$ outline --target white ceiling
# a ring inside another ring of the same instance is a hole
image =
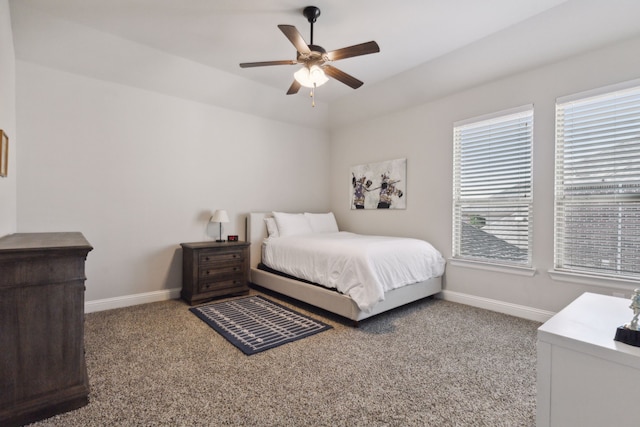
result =
[[[639,34],[640,0],[395,0],[315,0],[302,2],[293,0],[11,0],[16,57],[78,72],[96,65],[100,58],[88,58],[83,65],[78,57],[78,48],[68,49],[58,46],[55,52],[45,39],[58,38],[68,44],[79,43],[77,28],[87,28],[98,33],[129,41],[227,73],[271,87],[270,97],[282,96],[277,102],[294,102],[286,99],[309,95],[302,92],[291,97],[284,96],[297,66],[280,66],[240,69],[239,62],[295,59],[295,49],[276,26],[280,24],[295,25],[308,43],[310,26],[301,10],[311,3],[323,12],[314,26],[314,42],[330,50],[374,40],[380,45],[380,53],[337,61],[333,65],[365,82],[362,88],[354,90],[334,80],[321,87],[316,94],[320,101],[329,105],[364,92],[408,82],[402,76],[412,76],[452,55],[501,65],[484,76],[469,69],[468,76],[473,83],[549,62]],[[59,29],[55,32],[33,19],[35,15],[46,16],[70,24],[70,35],[62,35]],[[128,66],[132,74],[141,72],[129,61]],[[112,60],[102,50],[99,56],[105,60]],[[442,87],[445,82],[427,83]],[[122,80],[127,70],[119,70]],[[118,50],[119,43],[108,43]]]

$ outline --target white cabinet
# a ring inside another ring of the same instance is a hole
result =
[[[538,427],[549,426],[578,426],[582,427],[597,426],[636,427],[640,425],[640,414],[637,409],[640,396],[640,348],[625,344],[614,340],[617,327],[629,322],[633,316],[629,299],[608,296],[590,293],[585,293],[538,328],[537,351],[537,415],[536,422]]]

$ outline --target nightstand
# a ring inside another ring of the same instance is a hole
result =
[[[191,305],[197,304],[216,297],[237,294],[247,294],[249,290],[249,242],[196,242],[194,243],[181,243],[183,251],[183,277],[181,297]]]

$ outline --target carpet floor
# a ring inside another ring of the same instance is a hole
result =
[[[364,321],[356,329],[347,322],[311,307],[252,290],[251,294],[259,294],[331,325],[334,329],[251,356],[246,356],[189,311],[185,302],[174,300],[88,314],[85,325],[85,344],[90,386],[90,403],[85,407],[38,422],[36,426],[422,426],[535,426],[535,395],[536,333],[539,323],[437,299],[426,299]]]

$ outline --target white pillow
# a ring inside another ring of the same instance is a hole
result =
[[[276,238],[279,237],[279,233],[275,219],[273,217],[269,217],[264,219],[267,228],[268,236],[268,237],[272,238]]]
[[[310,224],[311,228],[314,233],[321,233],[338,232],[339,230],[333,212],[322,214],[306,213],[304,214],[307,218]]]
[[[306,216],[302,213],[296,214],[277,212],[273,212],[273,213],[277,226],[280,237],[292,236],[304,234],[311,234],[313,231]]]

